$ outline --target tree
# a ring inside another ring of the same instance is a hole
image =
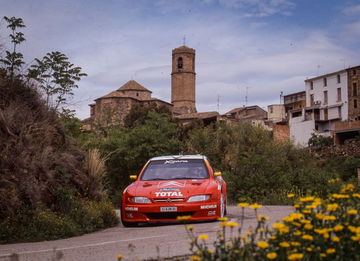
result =
[[[10,74],[11,82],[13,82],[15,71],[19,70],[24,63],[23,59],[23,55],[16,50],[18,45],[25,41],[24,34],[21,32],[17,32],[17,29],[25,27],[22,18],[11,17],[11,18],[4,16],[4,20],[8,23],[7,27],[11,29],[12,33],[9,35],[13,44],[13,48],[12,52],[6,50],[6,54],[4,59],[0,59],[0,62],[4,64],[6,67]]]
[[[45,92],[47,105],[52,106],[57,110],[59,106],[67,103],[67,97],[73,95],[72,89],[78,88],[77,82],[83,77],[88,75],[85,73],[81,72],[82,68],[74,66],[74,64],[70,63],[68,57],[64,54],[58,51],[49,53],[40,60],[35,58],[35,64],[32,65],[28,71],[27,78],[36,80],[39,83],[39,87]]]

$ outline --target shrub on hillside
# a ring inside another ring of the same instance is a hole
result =
[[[286,204],[290,201],[285,197],[289,193],[295,193],[304,194],[310,191],[315,191],[321,196],[326,196],[329,190],[333,189],[334,184],[329,184],[326,180],[338,177],[336,171],[328,170],[324,170],[318,166],[307,150],[298,148],[289,143],[274,141],[270,132],[260,127],[254,127],[249,124],[244,124],[232,126],[227,124],[219,124],[216,126],[210,126],[203,128],[195,128],[189,132],[186,142],[186,148],[188,153],[197,153],[207,155],[212,162],[214,166],[223,171],[224,177],[228,185],[228,196],[230,201],[235,202],[243,199],[247,199],[265,204]]]
[[[106,137],[92,133],[88,133],[86,137],[82,139],[83,147],[87,149],[92,148],[98,148],[101,154],[109,158],[106,162],[107,174],[106,178],[107,182],[107,188],[113,201],[118,205],[122,191],[130,182],[129,175],[137,175],[148,159],[155,156],[166,155],[179,154],[181,147],[181,142],[179,139],[180,129],[176,124],[171,121],[170,116],[166,113],[159,113],[149,110],[146,117],[139,122],[135,122],[131,128],[108,127],[106,130]]]
[[[107,226],[114,225],[116,218],[114,213],[109,211],[111,206],[106,202],[106,194],[102,188],[101,179],[104,175],[99,168],[91,170],[90,166],[96,166],[94,159],[92,164],[85,165],[85,155],[77,146],[76,142],[67,136],[56,112],[45,105],[34,88],[17,79],[10,81],[5,74],[0,76],[0,218],[1,242],[9,242],[59,238],[91,231]],[[79,217],[96,220],[84,228],[78,223]],[[111,212],[111,217],[103,218]],[[97,161],[102,161],[98,156]]]

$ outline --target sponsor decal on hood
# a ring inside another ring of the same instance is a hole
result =
[[[168,181],[170,182],[159,182],[158,186],[159,188],[170,187],[185,187],[186,183],[186,181],[184,182]]]

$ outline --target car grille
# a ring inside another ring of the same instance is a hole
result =
[[[158,220],[165,219],[177,219],[177,217],[182,216],[191,216],[195,213],[193,212],[167,212],[165,213],[145,213],[146,216],[150,219],[154,219]]]
[[[155,202],[182,202],[186,199],[182,198],[163,198],[159,199],[154,199]]]

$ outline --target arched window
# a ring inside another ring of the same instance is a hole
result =
[[[182,69],[183,67],[183,59],[184,58],[180,57],[178,59],[178,69]]]

